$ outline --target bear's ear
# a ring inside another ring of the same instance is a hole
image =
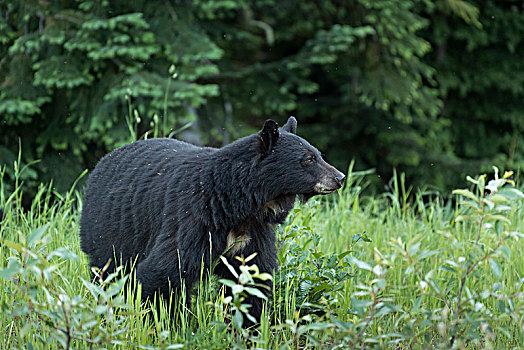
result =
[[[262,130],[259,132],[260,144],[260,151],[264,156],[269,154],[271,152],[279,137],[278,125],[275,121],[271,120],[267,120],[264,125]]]
[[[291,133],[296,134],[297,122],[298,121],[294,118],[296,117],[290,116],[287,122],[282,128],[284,130]]]

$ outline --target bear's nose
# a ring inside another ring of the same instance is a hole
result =
[[[342,185],[344,181],[345,177],[346,176],[342,173],[340,173],[335,177],[337,178],[335,178],[338,183],[338,184]]]

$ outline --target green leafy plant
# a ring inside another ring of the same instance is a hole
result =
[[[318,202],[311,202],[303,209],[295,209],[295,214],[290,224],[285,227],[280,233],[279,242],[279,248],[280,270],[277,276],[277,282],[281,288],[293,288],[297,291],[296,301],[301,310],[303,315],[309,313],[323,313],[324,307],[321,303],[325,302],[336,303],[337,295],[343,288],[345,282],[354,277],[354,271],[348,255],[352,253],[352,246],[361,240],[371,242],[365,234],[358,233],[353,236],[351,249],[338,254],[323,252],[320,248],[322,237],[307,226],[295,225],[296,214],[311,216],[317,210]]]
[[[488,261],[491,269],[498,282],[502,282],[502,269],[496,258],[501,258],[506,262],[511,261],[508,247],[503,244],[510,239],[524,238],[522,233],[510,230],[511,221],[504,215],[513,209],[513,202],[524,199],[524,194],[516,188],[504,186],[515,184],[510,178],[514,172],[506,172],[500,179],[498,175],[498,169],[494,167],[495,172],[494,179],[487,182],[487,175],[482,175],[477,179],[467,178],[476,188],[476,193],[466,190],[456,190],[452,192],[461,196],[467,200],[461,200],[460,205],[466,209],[464,214],[457,217],[454,222],[469,221],[475,223],[478,227],[477,234],[467,258],[463,258],[455,267],[460,271],[461,276],[457,298],[453,314],[453,327],[451,332],[450,347],[468,331],[468,320],[475,319],[474,314],[479,311],[485,311],[485,318],[480,317],[475,320],[475,324],[493,327],[497,322],[486,308],[479,300],[485,299],[491,296],[497,300],[497,307],[505,313],[500,317],[505,317],[506,313],[513,317],[517,316],[511,306],[506,310],[506,302],[510,301],[509,305],[513,305],[512,301],[521,295],[519,291],[524,279],[520,279],[514,286],[507,286],[509,291],[513,288],[513,293],[501,294],[498,290],[501,285],[494,285],[496,295],[487,290],[480,295],[476,295],[469,292],[467,297],[463,298],[463,293],[466,287],[467,281],[479,264]],[[490,236],[495,243],[488,244]]]
[[[244,322],[244,317],[254,323],[258,322],[249,312],[250,305],[243,303],[248,295],[254,296],[267,301],[267,297],[263,291],[268,286],[256,282],[255,279],[262,281],[270,280],[272,278],[270,274],[266,273],[261,273],[256,265],[246,265],[257,255],[255,253],[245,258],[243,257],[234,257],[242,263],[239,267],[240,272],[237,272],[234,267],[230,264],[224,256],[220,257],[221,261],[229,270],[237,280],[219,279],[219,282],[223,285],[230,288],[232,294],[223,299],[223,304],[230,308],[232,315],[231,319],[233,327],[238,331],[242,331],[242,326]]]
[[[508,284],[505,280],[503,264],[511,264],[512,258],[508,244],[512,241],[517,241],[524,236],[513,228],[510,216],[524,196],[521,191],[513,187],[512,172],[507,172],[500,178],[495,167],[494,179],[487,182],[487,174],[474,179],[468,176],[468,181],[472,183],[473,190],[465,189],[455,190],[454,194],[460,196],[459,213],[454,219],[456,235],[449,237],[455,252],[439,261],[441,265],[435,270],[423,271],[421,267],[430,258],[442,253],[438,250],[421,250],[421,237],[419,236],[407,243],[398,238],[391,241],[393,248],[400,253],[407,266],[406,273],[414,275],[422,295],[415,299],[413,309],[404,316],[419,318],[416,322],[421,328],[429,328],[432,338],[423,335],[423,330],[419,328],[414,335],[443,348],[461,346],[469,343],[486,346],[495,339],[495,331],[510,339],[515,336],[503,325],[513,320],[519,322],[523,312],[522,293],[521,289],[524,279],[511,279],[514,283]],[[479,281],[487,271],[482,267],[487,265],[492,274],[492,285],[485,289],[478,290]],[[430,297],[432,307],[421,307],[422,300]]]
[[[4,292],[11,296],[2,303],[2,310],[6,316],[12,318],[12,326],[18,326],[20,320],[23,327],[16,332],[18,338],[23,339],[30,334],[34,334],[42,347],[56,341],[65,349],[75,348],[75,341],[87,342],[92,347],[98,347],[104,344],[121,344],[127,329],[123,324],[126,318],[127,305],[121,292],[128,277],[119,278],[120,272],[116,271],[98,282],[82,280],[84,287],[93,295],[91,299],[72,291],[66,277],[61,272],[61,266],[67,261],[73,262],[78,260],[77,255],[63,247],[48,252],[45,246],[50,237],[45,232],[50,228],[48,223],[33,230],[28,237],[20,236],[20,242],[4,241],[3,245],[11,249],[7,267],[0,270],[0,278],[9,281]],[[39,335],[43,326],[49,330],[46,336]],[[30,341],[27,346],[37,346]],[[7,341],[12,334],[10,331]]]
[[[308,344],[312,346],[354,348],[372,344],[385,344],[398,340],[401,335],[397,333],[382,334],[380,338],[368,333],[368,328],[390,312],[402,310],[391,302],[391,298],[385,292],[388,269],[384,267],[385,259],[379,263],[374,265],[356,258],[358,244],[373,242],[365,233],[356,233],[351,236],[348,250],[337,253],[323,251],[324,239],[321,235],[315,233],[311,227],[296,225],[295,220],[307,225],[321,208],[321,202],[311,201],[304,208],[296,209],[290,223],[279,232],[279,257],[281,261],[280,269],[276,277],[277,285],[277,293],[284,294],[281,298],[282,305],[273,306],[277,309],[273,318],[285,321],[274,326],[275,331],[287,330],[293,334],[292,338],[280,345],[280,348],[292,347],[299,348]],[[290,310],[287,304],[290,298],[296,307]],[[283,310],[285,314],[279,314],[279,310]]]

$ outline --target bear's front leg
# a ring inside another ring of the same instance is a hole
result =
[[[248,242],[240,250],[234,251],[234,254],[226,252],[225,255],[229,264],[233,266],[236,272],[240,273],[240,268],[241,263],[235,256],[242,256],[245,258],[256,252],[256,257],[245,264],[250,265],[257,265],[261,273],[268,273],[272,275],[276,270],[278,266],[278,260],[275,242],[275,237],[273,232],[269,231],[270,234],[256,235],[251,235]],[[243,303],[251,305],[249,309],[249,314],[255,318],[257,325],[260,321],[262,312],[265,301],[259,297],[248,294]],[[238,283],[237,279],[220,260],[213,272],[220,277],[232,280]],[[269,300],[271,298],[273,286],[272,280],[263,281],[255,278],[255,283],[266,286],[259,288]],[[248,328],[254,324],[244,316],[243,328]],[[231,289],[226,287],[226,293],[231,296]]]

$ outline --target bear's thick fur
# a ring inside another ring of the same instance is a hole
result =
[[[82,250],[89,256],[91,265],[101,268],[111,259],[110,270],[114,268],[114,257],[125,262],[135,262],[137,280],[141,282],[143,299],[150,298],[158,291],[167,298],[171,289],[178,292],[184,282],[187,291],[198,281],[202,270],[207,273],[214,261],[224,254],[232,265],[238,268],[239,262],[232,256],[258,254],[250,263],[256,263],[261,272],[273,273],[277,267],[277,257],[273,224],[282,223],[293,206],[297,195],[307,199],[314,195],[330,193],[341,187],[344,175],[323,160],[318,150],[296,134],[296,120],[292,116],[280,130],[274,121],[268,119],[260,132],[240,139],[220,149],[196,146],[172,139],[153,139],[138,141],[115,150],[102,158],[89,177],[84,198],[80,233]],[[246,302],[253,305],[249,312],[258,320],[262,310],[262,299],[252,297]],[[213,271],[221,277],[233,279],[228,269],[220,263]]]

